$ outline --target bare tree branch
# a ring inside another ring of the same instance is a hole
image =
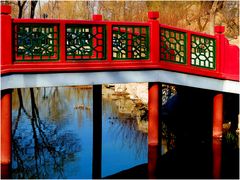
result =
[[[19,9],[18,18],[22,18],[23,14],[23,10],[25,5],[27,1],[28,0],[24,0],[21,4],[21,0],[18,0],[18,7]]]

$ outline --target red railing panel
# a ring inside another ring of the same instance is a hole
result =
[[[92,21],[78,20],[38,19],[15,19],[11,20],[11,15],[1,12],[1,32],[2,38],[0,43],[6,45],[1,47],[1,74],[23,72],[46,72],[77,71],[97,71],[143,69],[161,69],[217,78],[233,80],[239,80],[239,47],[229,45],[229,44],[223,33],[224,31],[221,27],[216,29],[214,36],[160,24],[157,19],[160,15],[156,12],[149,12],[149,22],[124,22],[102,21],[102,15],[94,15]],[[8,31],[13,30],[13,37]]]

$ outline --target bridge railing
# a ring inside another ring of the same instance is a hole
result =
[[[186,30],[160,24],[160,62],[161,66],[165,69],[181,71],[186,73],[203,75],[207,76],[216,77],[216,78],[221,76],[219,73],[219,68],[217,65],[217,61],[216,42],[217,40],[215,36]]]
[[[161,24],[157,20],[158,16],[158,12],[149,12],[149,22],[122,22],[102,21],[102,15],[94,15],[92,21],[72,20],[29,19],[11,19],[9,6],[1,6],[1,33],[2,37],[1,44],[1,74],[16,72],[50,72],[73,71],[119,70],[144,69],[162,69],[218,78],[234,80],[238,80],[239,72],[238,67],[239,49],[229,45],[223,33],[223,27],[216,27],[216,35],[209,35],[177,28]]]

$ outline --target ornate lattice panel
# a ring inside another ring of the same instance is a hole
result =
[[[215,69],[216,59],[216,44],[215,39],[205,37],[196,35],[192,35],[191,38],[191,65],[206,68],[211,69]]]
[[[113,26],[112,44],[113,52],[113,59],[123,60],[126,59],[130,59],[134,60],[139,59],[148,59],[149,57],[149,28],[144,26]]]
[[[66,28],[66,36],[67,34],[66,43],[66,51],[67,59],[70,60],[101,60],[106,58],[105,52],[106,44],[106,27],[103,25],[67,25]]]
[[[14,27],[14,37],[15,49],[14,47],[15,55],[15,60],[18,61],[32,61],[55,60],[59,59],[59,30],[58,25],[40,24],[15,24]]]
[[[163,60],[168,61],[185,64],[186,62],[186,33],[169,29],[163,28],[161,28],[160,31],[160,59]]]

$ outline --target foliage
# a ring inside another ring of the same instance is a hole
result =
[[[35,17],[40,18],[52,18],[77,19],[90,20],[93,14],[102,14],[104,20],[121,21],[147,21],[147,11],[159,11],[160,13],[159,21],[161,23],[197,31],[213,34],[215,25],[223,25],[227,28],[225,34],[230,38],[236,38],[239,34],[239,1],[176,1],[178,2],[170,1],[95,1],[55,1],[57,0],[49,1],[35,1],[25,0],[11,1],[9,0],[2,3],[6,3],[11,4],[13,9],[12,14],[13,17],[24,17],[22,18],[30,17],[31,12],[31,8],[34,4],[34,2],[38,2],[36,8]],[[22,16],[18,12],[22,9]]]

